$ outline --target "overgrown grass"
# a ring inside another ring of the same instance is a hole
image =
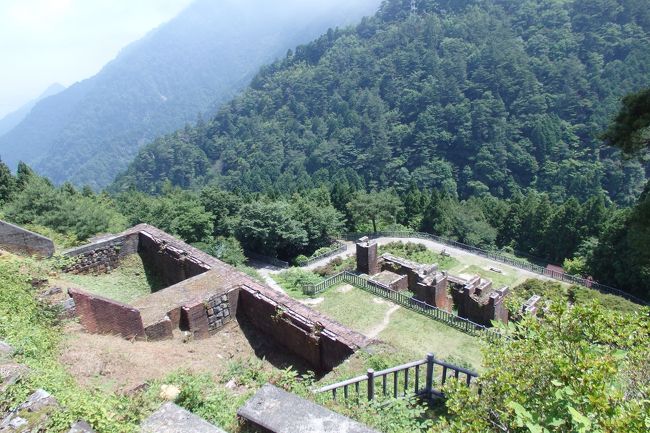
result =
[[[429,249],[423,244],[409,242],[407,243],[397,241],[399,242],[392,242],[379,247],[379,254],[389,253],[421,264],[438,264],[438,268],[441,270],[448,270],[456,267],[461,264],[457,259],[439,254]]]
[[[0,260],[0,338],[6,341],[16,349],[15,360],[29,368],[29,375],[8,390],[0,401],[0,411],[5,411],[18,404],[37,389],[41,388],[51,393],[65,409],[55,413],[46,431],[51,432],[67,432],[74,421],[84,419],[91,423],[98,433],[111,433],[136,432],[139,420],[150,407],[127,397],[108,394],[101,391],[80,388],[57,359],[58,347],[62,333],[62,325],[57,318],[57,311],[48,306],[37,301],[34,290],[28,282],[33,277],[42,278],[46,276],[41,270],[30,266],[28,261],[20,261],[11,257]]]
[[[643,307],[616,295],[604,294],[595,290],[580,286],[570,286],[552,281],[545,281],[534,279],[529,279],[514,288],[512,295],[507,298],[506,302],[510,311],[516,314],[521,310],[521,306],[533,295],[541,295],[543,303],[553,300],[573,303],[578,304],[585,304],[595,300],[608,309],[624,313],[632,313],[640,311]]]
[[[63,274],[62,278],[92,293],[112,299],[120,302],[129,303],[141,297],[146,296],[164,287],[160,280],[154,273],[147,270],[141,258],[138,254],[133,254],[124,258],[118,267],[108,274],[92,275],[83,275]]]
[[[313,272],[323,277],[328,277],[347,270],[353,271],[356,267],[356,256],[344,258],[338,257],[332,259],[329,263],[317,268]]]
[[[273,275],[273,279],[292,297],[296,299],[305,299],[310,297],[304,294],[303,293],[302,288],[307,285],[320,283],[324,279],[313,272],[298,268],[292,268],[277,274]]]
[[[332,287],[322,294],[324,301],[316,306],[315,308],[345,325],[350,327],[362,333],[366,334],[376,326],[382,323],[384,317],[393,304],[371,295],[359,289],[346,285],[336,287]]]

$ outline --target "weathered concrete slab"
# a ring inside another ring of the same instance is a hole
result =
[[[45,257],[51,257],[55,250],[53,241],[48,238],[7,222],[0,220],[0,247],[8,251],[15,253],[33,255],[37,255]]]
[[[75,423],[71,426],[71,428],[68,433],[95,433],[95,432],[90,425],[86,422],[82,420]]]
[[[238,415],[248,421],[250,425],[265,432],[280,433],[377,433],[377,431],[366,426],[309,401],[268,384],[263,387],[239,409]]]
[[[11,412],[0,422],[0,433],[37,432],[44,431],[51,415],[59,406],[56,400],[50,394],[40,388],[28,398],[27,401]]]
[[[224,431],[209,423],[201,418],[178,406],[170,402],[167,402],[142,423],[141,428],[142,433],[225,433]]]

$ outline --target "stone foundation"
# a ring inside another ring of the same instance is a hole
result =
[[[77,273],[98,272],[114,267],[124,255],[138,253],[150,270],[159,274],[165,282],[172,285],[135,301],[131,306],[76,290],[69,291],[76,304],[76,312],[88,332],[116,334],[129,338],[145,338],[152,341],[173,338],[175,329],[190,332],[195,339],[207,338],[237,317],[245,317],[256,329],[311,365],[317,371],[329,371],[357,350],[370,342],[365,337],[335,322],[281,293],[259,283],[228,265],[151,226],[141,225],[120,234],[68,252],[71,256],[79,258],[70,270]]]
[[[389,273],[406,276],[408,290],[414,293],[414,298],[446,311],[451,312],[454,305],[458,308],[458,315],[471,321],[486,326],[490,326],[493,319],[508,323],[508,312],[503,301],[508,292],[508,288],[503,288],[497,291],[491,291],[492,284],[490,280],[482,279],[477,276],[468,281],[438,271],[437,265],[423,265],[389,254],[383,254],[380,258],[376,255],[377,243],[362,237],[357,244],[357,271],[371,275],[373,281],[378,281],[394,290],[402,290],[402,286],[395,284],[391,286],[382,275]],[[368,270],[377,272],[372,274]]]

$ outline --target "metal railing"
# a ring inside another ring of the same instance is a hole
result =
[[[310,296],[313,296],[322,292],[332,286],[344,282],[366,291],[374,295],[382,297],[415,312],[464,332],[470,335],[476,336],[485,337],[490,341],[500,338],[501,334],[492,329],[456,315],[394,290],[387,286],[380,283],[368,280],[358,275],[348,271],[343,271],[317,284],[303,287],[303,293]]]
[[[343,234],[342,238],[349,241],[354,241],[362,237],[366,236],[372,239],[384,237],[403,238],[414,238],[432,241],[467,251],[486,258],[561,281],[582,286],[596,290],[602,293],[613,294],[643,305],[650,305],[650,303],[633,295],[616,288],[599,283],[592,280],[551,270],[541,266],[522,260],[510,257],[495,251],[491,251],[468,245],[443,237],[431,234],[419,232],[378,232],[376,233],[351,233]]]
[[[337,395],[341,395],[346,400],[351,397],[359,399],[364,398],[370,401],[375,399],[378,395],[396,398],[414,396],[427,399],[440,398],[445,398],[442,388],[449,379],[462,380],[467,387],[471,386],[474,379],[478,378],[478,374],[466,369],[449,364],[441,360],[437,360],[433,354],[428,354],[425,359],[416,361],[376,372],[370,368],[364,375],[323,387],[314,392],[323,393],[331,392],[333,400],[337,400]],[[480,388],[477,389],[480,395]]]

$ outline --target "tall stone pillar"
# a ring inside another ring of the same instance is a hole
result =
[[[376,242],[371,240],[367,237],[363,237],[356,243],[356,250],[357,270],[358,272],[370,275],[374,275],[380,272],[378,261],[378,247]]]

